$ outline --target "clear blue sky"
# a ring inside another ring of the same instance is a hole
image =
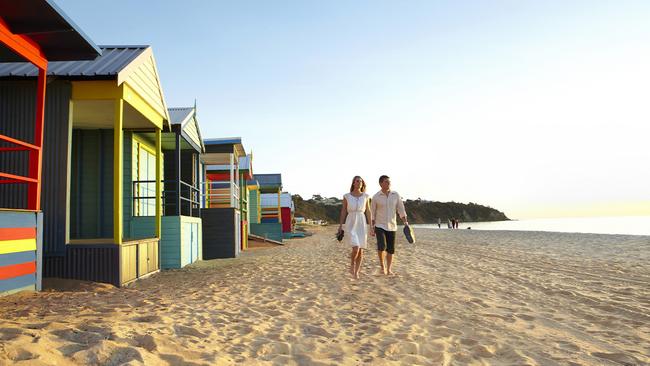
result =
[[[650,214],[650,106],[650,1],[185,1],[100,1],[56,0],[57,4],[98,44],[152,44],[169,106],[189,106],[196,98],[203,137],[242,136],[247,151],[253,150],[256,173],[282,173],[286,190],[308,197],[315,193],[342,197],[355,173],[364,176],[374,192],[379,174],[391,175],[394,189],[407,198],[483,203],[504,211],[512,218],[572,215]]]

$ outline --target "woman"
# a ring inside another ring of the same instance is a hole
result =
[[[350,271],[353,278],[358,279],[363,255],[362,249],[367,249],[368,224],[372,222],[372,216],[370,208],[370,204],[369,195],[365,193],[366,185],[363,179],[358,176],[354,176],[351,186],[350,192],[344,195],[340,218],[340,224],[338,230],[340,233],[344,228],[347,241],[352,247]],[[374,237],[374,232],[369,233]]]

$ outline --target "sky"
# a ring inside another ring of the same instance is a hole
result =
[[[393,188],[405,198],[476,203],[494,207],[513,219],[578,216],[650,215],[650,1],[391,1],[373,0],[307,1],[212,1],[54,0],[98,45],[152,45],[168,107],[196,105],[203,138],[242,136],[245,151],[252,152],[255,173],[282,173],[284,190],[308,198],[315,194],[340,197],[348,190],[354,174],[363,176],[371,193],[379,189],[377,178],[383,174],[390,175]]]

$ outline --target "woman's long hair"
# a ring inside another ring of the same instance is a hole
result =
[[[366,184],[364,179],[359,176],[354,176],[351,183],[350,192],[353,192],[354,190],[354,182],[357,178],[360,179],[361,179],[361,186],[360,188],[361,192],[365,192],[366,188]]]

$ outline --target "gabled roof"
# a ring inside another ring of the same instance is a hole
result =
[[[225,153],[231,150],[235,152],[239,158],[246,155],[245,150],[243,146],[241,137],[227,137],[225,138],[217,138],[205,139],[204,142],[206,153]]]
[[[48,63],[47,76],[56,76],[73,80],[117,80],[117,87],[125,83],[165,120],[169,120],[166,104],[156,64],[151,47],[145,45],[141,46],[100,46],[102,52],[101,56],[91,61],[61,61]],[[0,77],[37,77],[38,71],[35,66],[27,62],[18,62],[16,63],[0,63]]]
[[[0,0],[0,18],[14,34],[27,37],[36,43],[49,61],[77,60],[92,60],[102,52],[79,27],[51,0]],[[0,51],[1,60],[5,61],[22,62],[24,59],[10,52],[4,52]]]
[[[146,51],[150,46],[100,46],[102,55],[91,61],[67,61],[49,62],[48,67],[48,76],[57,76],[104,79],[113,79],[130,64]],[[36,77],[38,74],[38,69],[30,63],[24,62],[17,62],[13,63],[0,64],[0,76]]]
[[[193,117],[194,113],[194,107],[177,107],[175,108],[168,108],[169,113],[170,117],[170,123],[174,125],[181,125],[187,122]]]
[[[174,131],[178,127],[182,136],[199,152],[205,152],[205,148],[196,116],[196,107],[179,107],[177,108],[168,108],[170,119],[170,124],[177,127],[173,127]]]
[[[261,189],[272,189],[276,190],[282,188],[282,181],[281,174],[255,174],[254,177],[259,183]]]

